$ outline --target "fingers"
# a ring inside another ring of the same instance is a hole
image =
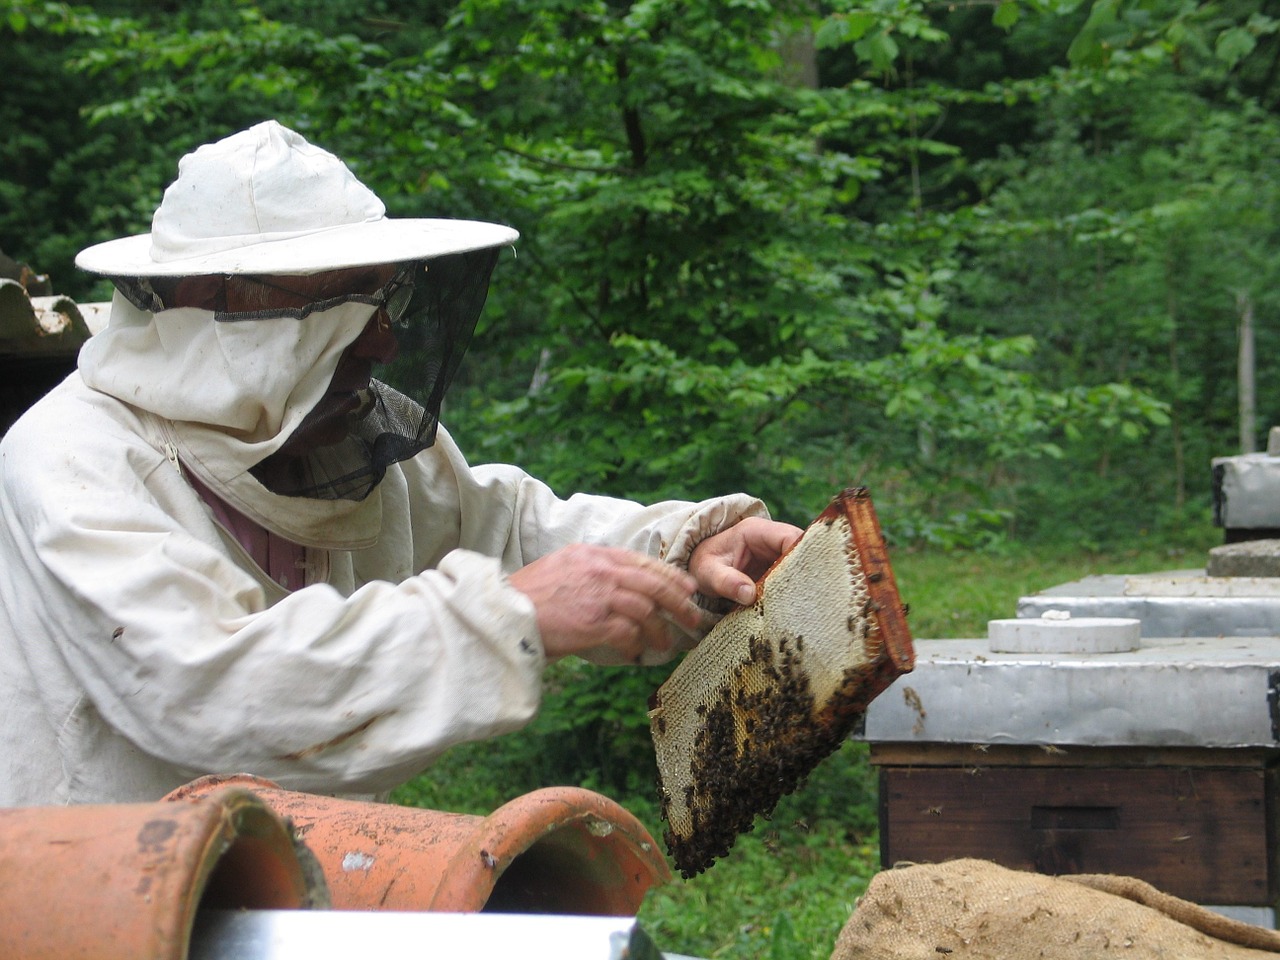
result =
[[[734,555],[726,555],[709,549],[698,558],[696,565],[691,557],[690,570],[695,574],[699,589],[706,595],[728,599],[742,605],[747,605],[754,602],[756,592],[755,579],[734,564]]]
[[[636,619],[632,614],[616,613],[610,615],[592,639],[589,647],[606,647],[615,652],[617,661],[639,663],[647,651],[666,652],[674,645],[665,620],[651,615],[643,619]]]
[[[767,557],[770,564],[793,546],[803,535],[804,531],[799,527],[786,523],[767,521],[760,524],[750,524],[745,532],[756,555]]]
[[[759,518],[749,518],[701,542],[690,557],[689,568],[703,594],[722,597],[744,605],[754,602],[756,593],[755,581],[765,573],[773,563],[803,535],[803,530],[790,524]]]
[[[618,612],[631,611],[635,622],[644,624],[665,613],[686,629],[695,629],[701,621],[701,611],[691,600],[698,586],[692,576],[666,563],[638,554],[622,551],[625,555],[623,573],[618,582],[618,600],[623,606]]]
[[[510,582],[532,599],[547,655],[552,658],[604,645],[614,648],[622,659],[636,660],[647,650],[666,651],[673,643],[667,618],[688,629],[695,629],[703,616],[691,599],[697,584],[691,576],[672,566],[634,551],[578,544],[566,547],[521,569],[511,576]]]
[[[624,660],[637,660],[647,651],[668,651],[673,645],[672,625],[697,635],[704,631],[704,612],[691,600],[696,591],[748,605],[756,600],[756,579],[804,534],[799,527],[762,518],[749,518],[701,542],[690,557],[688,574],[671,565],[634,551],[580,544],[572,545],[532,563],[511,576],[511,583],[528,595],[534,604],[545,649],[550,659],[607,645]]]
[[[723,532],[728,543],[736,548],[737,567],[754,579],[763,574],[779,556],[792,546],[804,534],[801,529],[790,524],[758,518],[749,518]]]

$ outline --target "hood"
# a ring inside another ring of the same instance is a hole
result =
[[[278,450],[327,390],[344,349],[362,333],[375,308],[352,300],[298,320],[287,317],[248,321],[214,321],[212,312],[188,307],[147,313],[117,292],[107,327],[81,347],[78,365],[86,384],[158,419],[180,462],[222,499],[265,528],[295,542],[314,547],[356,549],[375,541],[381,521],[381,501],[377,487],[363,500],[319,500],[275,494],[253,477],[250,469]]]

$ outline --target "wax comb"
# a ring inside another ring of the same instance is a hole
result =
[[[866,488],[843,490],[757,583],[756,603],[729,612],[683,660],[651,698],[649,719],[658,765],[658,790],[667,851],[684,878],[694,876],[728,853],[739,834],[751,829],[756,815],[768,815],[782,796],[793,791],[819,762],[841,746],[872,699],[915,664],[913,645],[879,525]]]

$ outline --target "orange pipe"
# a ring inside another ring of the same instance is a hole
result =
[[[250,789],[280,815],[288,818],[323,868],[334,909],[530,913],[635,916],[649,887],[669,881],[671,874],[651,835],[638,820],[612,800],[586,789],[568,787],[546,788],[520,796],[485,817],[314,795],[284,790],[271,781],[242,775],[204,777],[171,793],[167,799],[195,798],[230,783]]]
[[[236,909],[297,909],[327,906],[327,895],[319,867],[298,845],[289,827],[260,800],[240,788],[217,790],[193,804],[149,803],[0,809],[0,957],[15,960],[186,960],[196,910],[205,907]]]

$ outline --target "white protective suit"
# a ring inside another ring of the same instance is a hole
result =
[[[393,467],[365,501],[317,501],[274,496],[245,472],[278,446],[325,389],[343,348],[363,329],[371,308],[354,303],[300,320],[216,324],[201,310],[144,313],[117,296],[109,327],[85,345],[77,371],[12,426],[0,449],[0,806],[152,800],[203,773],[250,772],[296,790],[354,794],[381,793],[417,774],[448,746],[520,728],[538,708],[544,656],[531,602],[504,575],[573,541],[623,546],[683,565],[699,540],[765,508],[740,494],[699,504],[670,502],[649,506],[581,494],[565,500],[514,466],[470,467],[443,429],[433,447]],[[254,564],[189,483],[184,468],[243,514],[307,547],[307,586],[288,593]]]

